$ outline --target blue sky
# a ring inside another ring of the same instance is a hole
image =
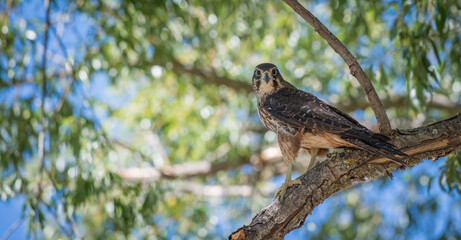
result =
[[[363,202],[383,215],[385,221],[405,225],[408,217],[403,204],[408,201],[423,201],[434,198],[440,207],[436,213],[420,215],[421,228],[410,229],[408,233],[408,239],[430,239],[439,237],[444,230],[447,218],[453,218],[461,223],[461,208],[459,195],[443,192],[437,182],[440,171],[439,169],[446,159],[442,158],[435,163],[427,160],[423,163],[405,172],[397,171],[393,180],[382,186],[378,183],[366,183],[352,189],[359,193]],[[248,223],[256,212],[251,212],[239,219],[234,219],[229,209],[243,207],[247,199],[241,199],[231,202],[220,199],[212,199],[207,203],[211,206],[209,215],[224,217],[219,222],[214,230],[217,235],[226,235],[244,224]],[[286,239],[297,239],[309,235],[309,231],[318,231],[321,224],[328,220],[333,207],[344,207],[344,203],[347,193],[340,193],[328,199],[313,211],[302,228],[287,235]],[[88,95],[115,107],[120,107],[135,94],[137,90],[132,90],[128,97],[123,98],[108,91],[110,84],[106,73],[101,72],[90,78],[90,89],[77,83],[76,88]],[[17,196],[4,201],[0,201],[0,237],[20,218],[25,200],[25,196]],[[33,21],[36,18],[43,19],[44,10],[42,1],[36,0],[30,0],[20,5],[20,10],[11,16],[11,21],[17,21],[23,17],[28,23],[26,29],[31,30],[40,29]],[[89,39],[92,35],[92,22],[80,14],[76,14],[74,25],[82,36]],[[78,51],[78,36],[72,34],[72,30],[64,33],[63,40],[72,56],[82,57],[83,53]],[[20,96],[27,99],[38,92],[35,84],[25,84],[20,87]],[[430,191],[425,188],[415,189],[408,186],[409,179],[416,180],[425,184],[426,178],[434,178]],[[0,102],[11,102],[17,89],[13,88],[0,90]],[[27,235],[27,220],[11,235],[10,239],[25,239]],[[85,107],[81,103],[84,98],[83,94],[70,95],[71,102],[76,106]],[[58,43],[51,33],[50,50],[59,52]],[[392,229],[380,228],[382,236],[392,237]],[[273,179],[275,185],[280,186],[284,180],[285,176],[280,176]],[[370,57],[382,55],[383,51],[379,48],[374,48]],[[97,119],[104,121],[108,114],[104,112],[97,112]],[[346,212],[340,216],[341,221],[346,222],[350,219]],[[422,230],[426,225],[432,225],[432,230],[429,234]],[[403,80],[397,82],[395,89],[403,89]],[[363,120],[363,111],[356,111],[355,116]],[[58,1],[58,8],[65,9],[65,2]],[[90,118],[94,112],[89,111],[82,111]],[[332,83],[330,91],[338,91]],[[174,231],[174,225],[170,225],[170,231]],[[392,18],[391,11],[387,17]],[[295,172],[293,178],[300,174]],[[460,224],[457,231],[461,232]],[[434,219],[438,220],[433,225]],[[38,36],[39,42],[42,36]]]

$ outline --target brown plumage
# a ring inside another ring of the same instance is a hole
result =
[[[257,95],[257,108],[261,120],[266,127],[278,134],[279,144],[282,154],[288,163],[287,179],[280,189],[282,197],[287,187],[301,182],[299,180],[291,181],[291,166],[294,162],[298,152],[301,148],[307,150],[310,154],[325,155],[331,149],[339,147],[350,147],[362,149],[374,154],[386,157],[398,163],[405,165],[403,161],[392,155],[394,154],[409,158],[406,154],[396,149],[388,142],[389,138],[383,135],[375,133],[364,126],[347,114],[327,104],[311,94],[298,89],[288,82],[284,80],[276,66],[270,63],[264,63],[256,66],[252,81],[253,88]]]

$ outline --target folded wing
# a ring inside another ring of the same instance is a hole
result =
[[[360,148],[376,154],[380,154],[402,163],[400,160],[387,153],[380,150],[380,148],[392,153],[407,157],[409,156],[395,149],[392,145],[387,142],[389,139],[383,135],[375,133],[362,125],[357,121],[347,114],[333,107],[322,101],[313,95],[294,88],[284,88],[268,96],[263,104],[263,108],[274,117],[296,128],[303,128],[308,131],[317,132],[325,132],[334,134],[351,143]]]

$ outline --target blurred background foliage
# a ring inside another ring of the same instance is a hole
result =
[[[50,1],[48,14],[45,0],[7,0],[0,3],[0,207],[16,202],[20,207],[13,216],[0,211],[1,234],[5,237],[116,239],[221,239],[243,224],[272,200],[274,189],[283,182],[284,166],[276,152],[276,136],[262,126],[255,110],[255,98],[250,85],[253,68],[261,62],[273,62],[280,68],[284,77],[298,87],[313,93],[355,117],[371,128],[376,127],[373,114],[357,81],[349,75],[347,66],[314,31],[288,7],[280,1],[217,1],[154,0],[146,1],[60,0]],[[461,0],[392,1],[318,0],[303,4],[331,29],[358,59],[379,93],[395,128],[412,128],[449,117],[461,111]],[[394,180],[382,179],[355,187],[332,197],[314,211],[302,228],[288,235],[287,239],[307,238],[457,239],[461,237],[460,165],[461,157],[459,153],[433,163],[429,161],[413,169],[397,174]],[[130,181],[120,174],[121,169],[136,168],[140,182]],[[146,169],[156,173],[155,177],[147,178],[141,173]],[[300,160],[296,170],[303,172],[307,162]]]

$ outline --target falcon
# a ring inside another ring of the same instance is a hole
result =
[[[300,149],[304,149],[312,155],[310,165],[315,164],[315,157],[325,155],[331,149],[342,147],[350,147],[364,150],[376,155],[383,156],[404,166],[406,165],[402,160],[394,156],[394,154],[413,159],[406,154],[398,150],[388,142],[389,138],[383,135],[376,133],[362,125],[350,116],[336,108],[329,105],[311,94],[298,89],[284,79],[275,65],[270,63],[262,63],[255,68],[252,80],[252,86],[257,96],[257,105],[258,113],[263,124],[269,129],[277,133],[280,150],[288,166],[285,182],[276,192],[275,197],[280,196],[282,200],[287,187],[302,183],[299,179],[291,180],[292,166]]]

